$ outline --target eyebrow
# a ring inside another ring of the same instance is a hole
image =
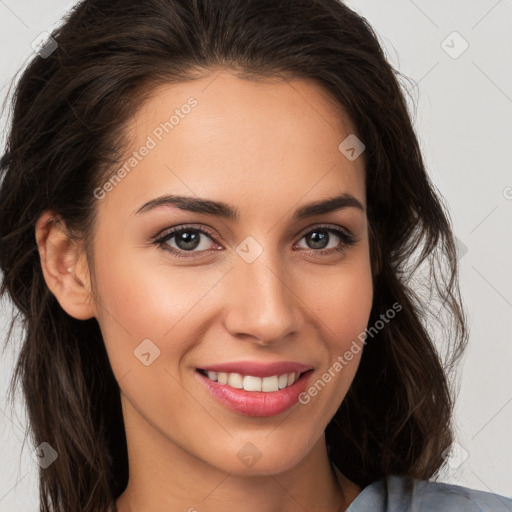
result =
[[[145,213],[161,206],[173,206],[185,211],[211,215],[238,222],[240,218],[239,210],[223,202],[216,201],[188,196],[180,196],[167,194],[156,198],[142,205],[135,213],[137,215]],[[329,213],[347,208],[355,208],[360,210],[364,213],[365,209],[359,200],[349,193],[344,193],[335,197],[310,203],[299,208],[294,212],[293,219],[297,221],[313,216]]]

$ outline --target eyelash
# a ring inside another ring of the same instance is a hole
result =
[[[172,248],[166,243],[180,233],[190,231],[195,231],[203,234],[207,236],[215,242],[213,231],[210,231],[203,227],[197,227],[185,225],[171,229],[161,236],[157,235],[158,238],[154,239],[152,243],[163,250],[172,254],[176,257],[183,258],[196,258],[201,256],[184,255],[188,253],[192,254],[206,252],[204,251],[185,251]],[[341,241],[339,246],[334,248],[316,250],[312,248],[308,251],[316,257],[321,257],[328,254],[341,253],[358,242],[352,235],[338,228],[331,226],[318,225],[302,234],[300,240],[310,233],[318,231],[322,231],[334,234],[339,237]]]

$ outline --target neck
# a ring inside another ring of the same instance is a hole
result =
[[[299,510],[319,512],[344,511],[355,498],[361,489],[344,477],[338,469],[332,466],[328,458],[324,436],[321,435],[310,451],[296,464],[276,473],[252,474],[228,473],[201,460],[155,432],[141,417],[125,423],[127,437],[130,474],[127,487],[118,499],[113,512],[140,512],[148,510],[178,510],[190,512],[206,512],[222,510],[232,510],[234,504],[243,504],[243,509],[248,512],[295,512]]]

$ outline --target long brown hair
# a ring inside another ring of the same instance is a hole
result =
[[[330,459],[350,479],[362,486],[390,474],[426,479],[435,476],[443,465],[443,453],[451,445],[453,397],[448,376],[463,352],[467,339],[466,321],[458,286],[456,251],[446,206],[428,177],[410,117],[400,79],[404,77],[388,63],[369,22],[337,0],[88,0],[80,1],[52,35],[58,46],[32,58],[15,87],[6,149],[0,161],[0,267],[4,274],[0,294],[8,293],[17,309],[5,344],[20,313],[23,321],[23,342],[11,384],[11,395],[20,382],[28,410],[33,445],[47,442],[59,453],[56,462],[40,472],[41,511],[104,511],[125,488],[128,477],[127,451],[118,384],[113,375],[96,318],[80,322],[65,313],[46,285],[34,234],[36,219],[47,209],[54,211],[90,255],[96,212],[94,190],[106,181],[120,158],[125,140],[123,130],[148,92],[161,83],[193,80],[222,67],[242,78],[289,77],[312,79],[335,97],[354,123],[358,138],[365,143],[366,185],[374,297],[369,326],[396,302],[402,306],[401,312],[368,340],[352,387],[325,432]]]

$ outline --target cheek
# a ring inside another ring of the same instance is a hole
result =
[[[96,271],[100,301],[100,312],[104,324],[116,324],[116,329],[120,329],[135,339],[150,337],[161,339],[170,336],[172,331],[180,327],[181,321],[200,310],[200,301],[215,285],[223,274],[214,270],[205,272],[199,267],[174,267],[163,258],[155,264],[148,264],[147,250],[144,258],[144,249],[138,255],[104,258]]]
[[[169,387],[169,376],[164,370],[174,373],[181,371],[180,364],[202,336],[200,329],[208,325],[207,318],[211,314],[212,304],[208,300],[210,291],[216,286],[224,273],[220,270],[212,269],[206,272],[199,267],[173,266],[164,258],[154,264],[148,264],[148,250],[132,250],[132,254],[115,254],[116,244],[110,243],[107,250],[96,259],[102,263],[96,267],[97,284],[99,296],[99,321],[106,348],[114,374],[119,380],[129,373],[130,377],[123,381],[125,387],[128,380],[139,379],[148,386],[164,389]],[[153,379],[163,378],[160,384]]]
[[[361,275],[352,275],[347,278],[341,278],[338,286],[331,286],[328,293],[318,294],[318,305],[323,305],[318,314],[320,321],[316,324],[324,326],[322,333],[325,344],[323,348],[322,366],[308,385],[303,395],[299,396],[299,401],[308,409],[312,418],[316,418],[316,423],[320,429],[333,417],[346,395],[356,374],[364,348],[364,334],[367,326],[372,304],[372,282]]]
[[[365,331],[369,319],[373,298],[371,278],[366,279],[363,275],[361,279],[357,279],[352,275],[348,280],[344,281],[342,286],[338,289],[339,293],[334,297],[330,297],[326,302],[326,308],[327,322],[331,329],[331,335],[328,339],[332,340],[334,335],[338,341],[336,345],[338,352],[345,351],[351,345],[353,340],[357,340],[361,333]]]
[[[373,302],[373,286],[369,259],[362,257],[344,266],[339,266],[336,271],[336,276],[332,276],[328,281],[317,280],[317,286],[311,286],[315,278],[308,279],[309,289],[315,292],[308,295],[307,304],[315,314],[317,326],[321,326],[325,353],[322,358],[323,364],[315,379],[311,381],[301,402],[311,408],[315,415],[322,417],[324,421],[328,421],[334,414],[348,391],[357,371],[364,347],[363,341]],[[319,281],[324,286],[318,286]]]
[[[308,278],[306,285],[309,291],[304,290],[305,302],[321,321],[318,325],[324,325],[323,336],[328,343],[330,351],[344,352],[359,335],[365,331],[369,318],[373,300],[373,287],[370,263],[363,250],[363,256],[354,260],[346,265],[340,265],[331,276],[315,280],[314,276]]]

